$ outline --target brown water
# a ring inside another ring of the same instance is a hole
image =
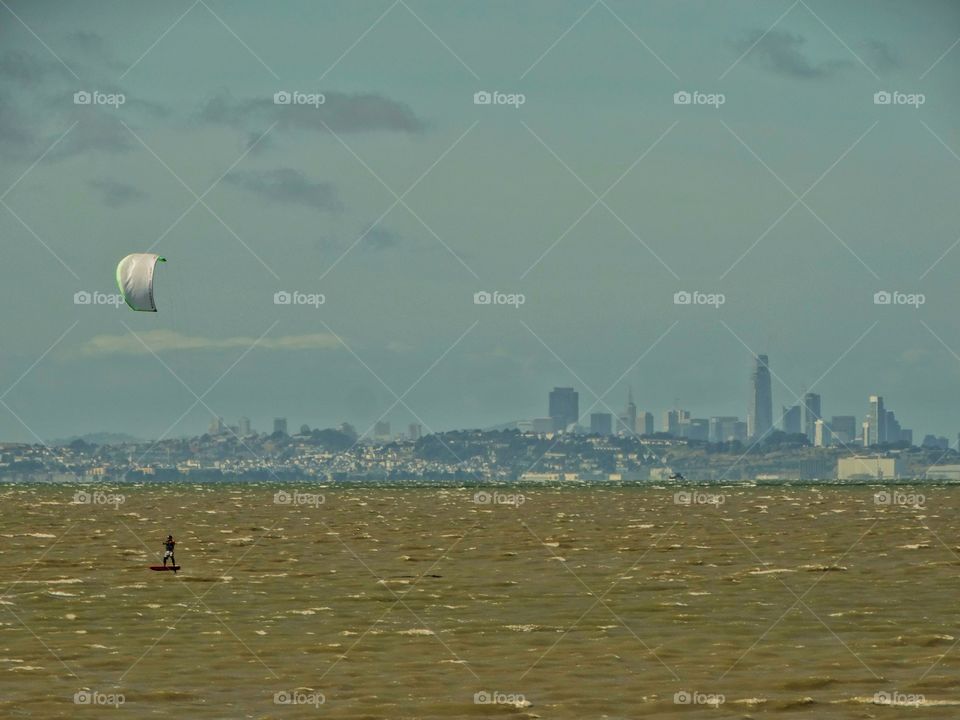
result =
[[[960,718],[960,578],[960,488],[898,489],[926,494],[923,505],[876,504],[874,488],[724,488],[715,504],[675,504],[674,489],[522,489],[522,505],[476,503],[473,489],[300,488],[325,495],[323,504],[276,504],[274,486],[118,487],[123,504],[74,503],[75,488],[13,485],[0,489],[0,562],[3,578],[0,606],[0,717],[365,718],[601,718],[676,717]],[[176,535],[180,574],[150,572],[168,532]],[[897,702],[919,704],[910,708],[885,706],[884,691]],[[495,696],[496,703],[474,702],[481,691]]]

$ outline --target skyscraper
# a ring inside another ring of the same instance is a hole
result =
[[[827,447],[831,445],[832,441],[831,433],[829,427],[821,418],[815,421],[814,438],[814,445],[817,447]]]
[[[803,398],[804,432],[812,444],[815,440],[816,421],[822,418],[821,409],[821,395],[814,393],[806,393]]]
[[[654,432],[654,419],[652,413],[646,411],[638,413],[637,420],[638,425],[637,432],[642,435],[652,435]]]
[[[591,434],[597,434],[607,436],[612,434],[612,415],[609,413],[591,413],[590,420],[590,430]]]
[[[245,417],[241,417],[239,420],[238,430],[241,437],[245,437],[251,435],[251,422],[249,418]]]
[[[277,418],[274,420],[273,431],[275,433],[279,433],[285,435],[287,434],[287,418]]]
[[[628,396],[624,420],[627,427],[628,433],[632,435],[637,433],[637,408],[634,402],[632,392],[632,387],[628,387]]]
[[[374,428],[374,433],[375,439],[385,441],[391,439],[391,426],[389,421],[380,420],[375,423]]]
[[[881,444],[887,441],[886,425],[887,415],[884,405],[883,397],[878,395],[871,395],[869,398],[869,409],[866,421],[869,423],[869,436],[865,435],[864,440],[864,446],[869,446]]]
[[[772,412],[773,414],[771,379],[769,367],[769,360],[767,355],[758,355],[755,362],[755,366],[751,376],[751,396],[748,411],[748,433],[752,439],[759,439],[769,434],[773,425]]]
[[[781,425],[783,432],[787,434],[798,434],[802,433],[801,408],[798,404],[789,408],[783,407]]]
[[[553,421],[553,431],[565,431],[571,424],[576,424],[579,418],[579,410],[578,393],[572,388],[555,387],[549,394],[549,415]]]
[[[422,436],[422,426],[418,423],[410,423],[408,427],[408,435],[411,440],[419,440]]]
[[[857,436],[857,426],[856,417],[852,416],[833,416],[830,421],[830,426],[832,434],[838,443],[844,444],[853,443]]]

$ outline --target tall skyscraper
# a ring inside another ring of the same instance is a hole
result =
[[[730,442],[736,440],[743,440],[740,436],[739,427],[744,424],[737,417],[727,416],[711,417],[709,420],[709,429],[708,438],[710,442],[719,443]]]
[[[238,430],[238,434],[242,437],[250,436],[252,434],[251,429],[251,422],[249,418],[245,417],[241,417],[239,420]]]
[[[579,418],[579,410],[578,393],[572,388],[556,387],[549,393],[549,415],[553,421],[553,431],[565,431],[571,424],[576,424]]]
[[[381,420],[376,422],[374,426],[374,435],[377,440],[389,440],[391,437],[391,427],[390,422]]]
[[[654,418],[652,413],[644,411],[639,413],[637,417],[637,432],[642,435],[652,435],[654,432]]]
[[[591,434],[597,434],[607,436],[612,434],[612,415],[609,413],[591,413],[590,420],[590,430]]]
[[[627,427],[628,433],[632,435],[637,433],[637,408],[634,402],[632,392],[632,387],[628,387],[628,396],[624,420]]]
[[[781,427],[784,433],[789,434],[799,434],[802,432],[801,409],[800,405],[795,405],[789,408],[785,407],[782,408],[782,414]]]
[[[831,445],[832,441],[831,432],[829,427],[822,419],[818,419],[815,423],[814,436],[814,446],[819,447],[827,447]]]
[[[816,421],[822,418],[821,409],[821,395],[814,393],[806,393],[803,398],[804,432],[812,444],[815,440]]]
[[[285,435],[287,434],[287,418],[275,418],[273,426],[273,433],[279,433]]]
[[[869,436],[865,435],[864,440],[864,446],[869,446],[881,444],[887,441],[886,425],[887,415],[884,405],[883,397],[878,395],[871,395],[869,398],[869,410],[866,420],[869,424]]]
[[[769,434],[773,425],[773,410],[771,380],[768,355],[757,355],[755,362],[755,366],[751,376],[751,396],[748,411],[748,433],[752,439],[759,439]]]
[[[419,440],[422,436],[422,426],[418,423],[410,423],[408,427],[408,435],[411,440]]]

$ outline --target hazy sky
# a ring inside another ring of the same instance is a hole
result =
[[[906,427],[957,437],[960,329],[957,318],[960,222],[960,6],[950,0],[705,2],[387,0],[319,2],[170,1],[69,2],[6,0],[0,4],[0,277],[5,301],[0,308],[0,440],[32,441],[100,430],[175,436],[203,431],[214,412],[232,422],[243,414],[264,430],[276,415],[323,428],[347,419],[364,430],[384,413],[397,430],[416,420],[428,430],[483,426],[546,414],[546,394],[554,384],[577,387],[583,413],[610,389],[594,410],[622,410],[629,382],[640,407],[659,413],[677,400],[697,416],[746,414],[752,352],[770,354],[776,411],[807,388],[822,394],[824,415],[866,413],[868,394],[881,393]],[[77,291],[114,293],[114,266],[127,253],[153,250],[169,258],[157,276],[157,315],[73,302]],[[324,294],[322,307],[274,304],[278,290]],[[523,306],[476,305],[475,291],[524,294]],[[924,294],[923,306],[874,304],[876,291]],[[723,306],[674,304],[678,291],[724,294]],[[279,91],[325,94],[324,105],[275,105]],[[474,104],[477,91],[524,94],[521,106]],[[74,104],[80,91],[124,94],[122,106]],[[722,94],[723,105],[675,104],[675,92]],[[879,91],[904,93],[891,104],[874,103]]]

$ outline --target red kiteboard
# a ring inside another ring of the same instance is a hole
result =
[[[157,565],[153,566],[150,566],[150,569],[154,571],[165,571],[170,570],[174,571],[179,570],[181,566],[170,566]]]

